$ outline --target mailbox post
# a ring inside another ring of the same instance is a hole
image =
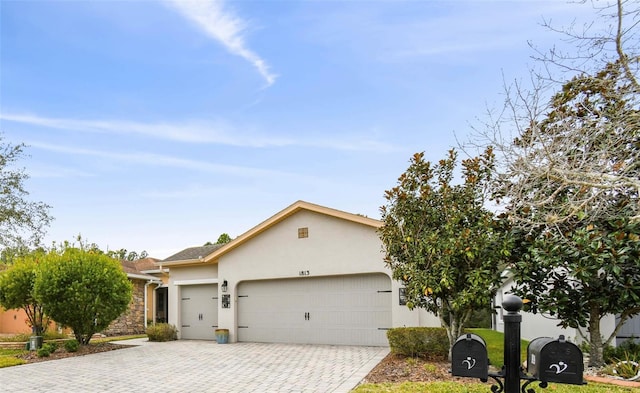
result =
[[[520,363],[521,343],[521,327],[522,317],[519,312],[523,305],[521,298],[510,294],[503,301],[502,306],[506,313],[503,317],[504,325],[504,365],[501,371],[497,373],[488,373],[488,366],[486,344],[479,336],[468,334],[459,337],[452,348],[452,375],[457,376],[478,378],[485,383],[490,377],[499,384],[491,387],[492,393],[534,393],[534,389],[527,389],[528,385],[537,380],[541,388],[546,388],[548,382],[568,384],[586,384],[583,380],[583,359],[582,352],[575,344],[567,342],[562,335],[558,340],[545,337],[534,339],[527,349],[527,370],[531,375],[526,375]],[[521,388],[521,379],[526,381]]]
[[[504,367],[505,393],[518,393],[520,389],[520,364],[521,342],[521,325],[522,317],[519,312],[522,308],[523,304],[522,300],[516,296],[508,296],[503,301],[503,309],[508,312],[503,315],[504,327]]]

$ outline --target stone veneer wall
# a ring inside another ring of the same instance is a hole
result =
[[[127,311],[120,316],[119,318],[112,322],[108,328],[101,333],[109,336],[122,335],[145,334],[144,320],[145,316],[144,309],[144,289],[145,281],[141,280],[131,280],[133,286],[132,295],[132,300]]]

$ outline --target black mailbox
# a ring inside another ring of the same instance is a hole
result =
[[[584,384],[583,377],[584,364],[582,351],[575,344],[566,341],[564,336],[560,335],[559,339],[554,339],[547,337],[543,337],[537,338],[530,342],[527,349],[527,372],[537,379],[543,382],[553,382],[567,384],[575,384],[579,385]]]
[[[480,336],[473,334],[465,334],[457,339],[452,348],[452,375],[455,376],[480,378],[485,383],[488,379],[488,358],[486,344]]]

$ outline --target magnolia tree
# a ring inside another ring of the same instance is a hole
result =
[[[392,271],[394,279],[399,280],[406,286],[408,308],[423,308],[437,315],[446,329],[451,347],[459,335],[463,334],[464,327],[474,310],[488,307],[501,281],[500,274],[509,255],[510,244],[507,232],[491,211],[485,208],[488,188],[494,167],[494,154],[489,148],[478,157],[462,160],[462,182],[456,181],[457,153],[452,149],[446,158],[434,165],[424,159],[424,153],[415,154],[411,159],[409,169],[398,178],[398,185],[385,193],[387,204],[381,207],[383,225],[379,231],[386,255],[385,260]]]
[[[638,255],[638,240],[640,177],[640,86],[637,79],[639,61],[636,34],[639,11],[623,9],[631,3],[620,0],[600,11],[613,17],[611,30],[587,32],[563,31],[577,46],[576,55],[570,56],[554,51],[539,54],[546,73],[533,73],[533,88],[526,89],[517,84],[508,88],[505,109],[497,119],[491,119],[480,133],[485,143],[496,147],[499,161],[495,195],[506,202],[509,221],[519,239],[512,268],[517,284],[516,292],[531,301],[532,310],[547,313],[560,318],[560,325],[585,328],[585,338],[590,344],[590,363],[596,366],[603,364],[602,347],[611,342],[616,333],[602,340],[599,322],[609,313],[619,316],[616,332],[627,319],[640,311],[640,259]]]

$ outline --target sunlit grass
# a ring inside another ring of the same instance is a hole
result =
[[[459,382],[441,382],[419,383],[405,382],[403,383],[394,383],[366,384],[358,386],[352,393],[454,393],[485,393],[490,392],[490,383],[483,384],[477,383],[464,384]],[[591,383],[587,385],[572,385],[550,384],[547,389],[536,389],[537,392],[562,393],[621,393],[638,392],[637,388],[622,387],[610,385]],[[536,388],[538,384],[534,383],[529,386]]]
[[[476,334],[484,339],[486,343],[490,364],[500,369],[504,363],[503,359],[504,357],[504,334],[490,329],[467,329],[472,333]],[[529,342],[525,340],[521,340],[521,362],[525,362],[527,355],[527,346]]]

